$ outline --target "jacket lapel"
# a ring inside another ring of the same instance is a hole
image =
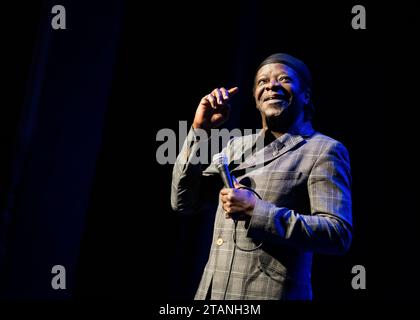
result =
[[[248,156],[241,164],[232,170],[233,171],[241,170],[253,167],[257,168],[261,167],[279,157],[298,145],[305,142],[304,136],[308,136],[313,135],[314,131],[309,123],[309,126],[304,126],[299,133],[300,134],[287,133],[283,135],[268,145],[257,151],[252,155]]]
[[[257,151],[254,155],[249,156],[247,159],[234,169],[231,171],[241,170],[252,167],[260,167],[269,162],[270,162],[284,154],[291,149],[304,140],[301,136],[291,136],[290,134],[286,133],[282,138],[284,137],[285,142],[283,143],[278,139],[273,142],[262,149]]]

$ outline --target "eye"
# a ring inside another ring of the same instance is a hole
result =
[[[279,79],[279,81],[289,83],[287,82],[291,82],[291,78],[288,76],[281,76]]]
[[[257,83],[257,86],[261,86],[267,83],[268,80],[264,78],[260,79],[259,79]]]

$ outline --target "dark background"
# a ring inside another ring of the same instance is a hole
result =
[[[159,165],[156,160],[156,150],[163,143],[155,140],[157,132],[164,128],[178,129],[178,121],[191,121],[200,98],[216,87],[239,86],[240,92],[232,101],[232,115],[226,128],[259,128],[260,120],[252,99],[252,82],[257,65],[268,55],[277,52],[288,52],[306,61],[314,77],[315,128],[345,144],[350,153],[353,178],[354,238],[351,250],[344,256],[315,256],[313,272],[314,298],[347,300],[398,299],[418,298],[417,219],[418,213],[416,179],[417,119],[415,29],[416,14],[413,6],[403,1],[391,6],[351,1],[334,5],[329,1],[315,3],[276,1],[217,1],[153,3],[145,5],[116,1],[32,1],[23,5],[9,3],[2,12],[4,26],[2,70],[3,88],[0,120],[1,142],[0,190],[1,194],[0,295],[5,299],[129,298],[163,301],[192,299],[207,257],[211,238],[212,216],[179,217],[170,208],[171,165]],[[67,11],[67,30],[53,30],[50,25],[54,4],[63,4]],[[363,3],[367,12],[367,30],[352,30],[351,7]],[[67,273],[67,290],[51,289],[52,265],[65,265]],[[366,267],[367,290],[353,290],[351,268],[358,263]]]

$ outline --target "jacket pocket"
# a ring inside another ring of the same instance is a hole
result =
[[[278,282],[283,282],[287,279],[291,279],[290,278],[287,274],[287,269],[278,261],[269,255],[263,252],[261,252],[258,257],[259,261],[259,266],[260,270],[261,270],[272,279]]]
[[[289,273],[286,267],[283,266],[279,261],[267,254],[261,253],[259,256],[259,262],[258,267],[260,270],[262,272],[273,281],[272,285],[270,286],[273,296],[277,296],[279,299],[292,300],[312,300],[312,292],[311,283],[303,282],[288,275]]]

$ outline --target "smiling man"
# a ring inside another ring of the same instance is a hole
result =
[[[222,152],[236,181],[235,188],[222,188],[219,192],[219,201],[215,216],[213,239],[208,260],[195,299],[312,299],[311,268],[313,253],[344,254],[350,246],[352,222],[349,157],[346,148],[339,142],[312,129],[311,120],[314,110],[311,98],[311,75],[305,64],[291,55],[279,53],[270,56],[262,62],[257,71],[254,84],[254,94],[256,105],[262,116],[262,129],[257,136],[250,135],[232,139]],[[238,91],[236,87],[231,89],[217,88],[203,98],[198,105],[192,127],[174,166],[173,173],[171,203],[174,210],[182,213],[199,211],[200,206],[205,204],[199,190],[212,183],[211,177],[219,175],[216,162],[206,167],[192,160],[196,155],[201,143],[207,143],[197,139],[196,131],[202,129],[207,131],[220,125],[227,120],[230,108],[228,102]]]
[[[261,113],[263,129],[269,129],[274,136],[277,137],[291,129],[297,129],[303,125],[305,121],[310,119],[312,115],[312,105],[310,101],[311,93],[311,77],[309,71],[303,63],[296,59],[288,55],[282,54],[276,54],[267,58],[260,66],[255,79],[254,88],[254,95],[257,107]]]

